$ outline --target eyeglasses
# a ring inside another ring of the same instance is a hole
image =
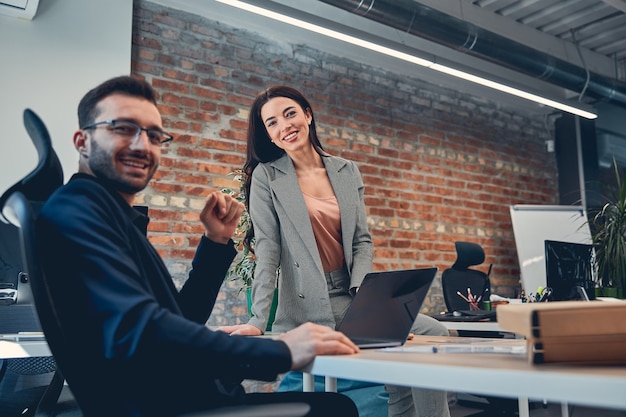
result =
[[[109,126],[109,130],[113,132],[114,134],[127,139],[132,140],[136,139],[140,135],[142,131],[146,132],[151,144],[156,146],[160,146],[173,140],[173,136],[159,129],[145,129],[133,122],[125,120],[104,120],[106,121],[95,122],[87,125],[81,128],[83,130],[93,129],[103,125]]]

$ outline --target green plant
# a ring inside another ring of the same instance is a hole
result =
[[[243,291],[251,288],[256,265],[255,256],[249,248],[242,243],[251,225],[250,217],[248,212],[245,208],[236,229],[233,240],[237,249],[241,251],[237,260],[231,267],[227,273],[226,278],[234,281],[241,280],[240,290]],[[221,191],[236,198],[240,202],[245,203],[245,194],[244,190],[245,178],[242,170],[237,170],[228,174],[233,177],[233,180],[239,184],[237,188],[223,188]]]
[[[591,218],[592,234],[592,241],[596,255],[596,264],[598,275],[598,284],[602,287],[614,287],[626,289],[626,177],[622,178],[615,159],[613,165],[617,186],[612,195],[597,213]]]

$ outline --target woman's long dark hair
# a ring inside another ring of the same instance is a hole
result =
[[[272,143],[261,116],[261,109],[267,102],[274,98],[283,97],[291,99],[298,103],[304,112],[308,111],[312,119],[309,128],[309,138],[317,152],[321,155],[326,155],[316,133],[315,119],[311,105],[301,92],[289,86],[278,85],[269,87],[255,98],[250,109],[247,136],[247,150],[246,161],[243,167],[244,179],[245,203],[249,212],[250,204],[250,192],[252,173],[259,163],[265,163],[279,159],[286,152]],[[244,245],[253,252],[252,242],[254,235],[252,222],[244,240]]]

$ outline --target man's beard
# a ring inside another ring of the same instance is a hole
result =
[[[92,146],[92,151],[89,158],[89,167],[95,176],[109,183],[115,190],[128,194],[134,194],[140,192],[145,188],[152,177],[153,172],[145,182],[138,184],[134,184],[120,175],[114,168],[112,156],[101,148],[95,140],[91,142]]]

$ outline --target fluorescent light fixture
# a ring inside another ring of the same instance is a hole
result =
[[[503,92],[541,104],[561,110],[576,115],[589,119],[593,119],[597,118],[597,114],[575,106],[553,100],[509,86],[480,77],[476,76],[438,64],[433,64],[428,68],[441,72],[485,86]]]
[[[471,82],[557,109],[589,119],[597,119],[597,114],[593,112],[593,109],[583,103],[573,105],[550,99],[507,85],[436,63],[434,60],[423,59],[407,53],[372,42],[335,30],[281,13],[238,0],[216,0],[216,1],[284,23],[354,45],[440,72],[460,78]]]

